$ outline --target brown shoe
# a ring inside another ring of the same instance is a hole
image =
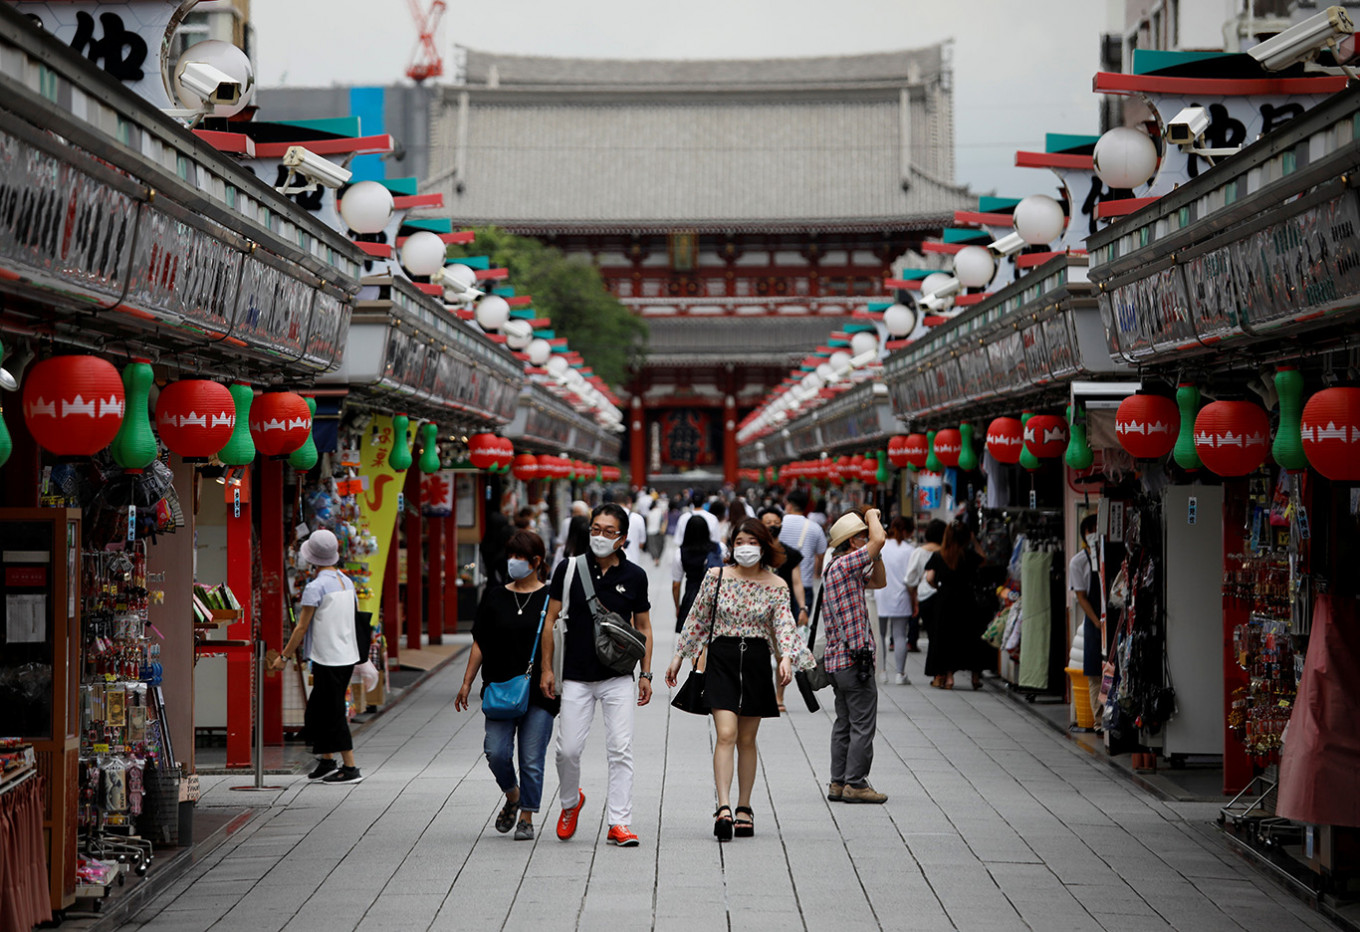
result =
[[[844,800],[843,794],[846,787],[841,783],[833,782],[828,784],[827,800],[839,802]]]
[[[887,795],[874,790],[872,786],[867,784],[861,788],[845,785],[842,792],[842,801],[848,803],[858,803],[881,804],[887,800]]]

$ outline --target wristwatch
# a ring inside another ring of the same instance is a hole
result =
[[[644,679],[650,682],[653,681],[653,673],[649,672],[642,672],[638,674],[640,679]]]

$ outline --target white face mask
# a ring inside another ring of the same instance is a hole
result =
[[[590,538],[590,545],[592,553],[597,557],[602,558],[609,556],[615,549],[616,540],[601,536],[592,535]]]
[[[755,565],[760,561],[762,553],[762,548],[758,545],[738,545],[733,550],[733,557],[738,564],[743,567],[750,567]]]
[[[1093,552],[1097,550],[1099,539],[1098,535],[1093,534],[1086,537],[1086,543],[1089,549]]]
[[[507,562],[508,572],[511,578],[517,580],[527,577],[532,571],[532,567],[529,561],[521,558],[510,558]]]

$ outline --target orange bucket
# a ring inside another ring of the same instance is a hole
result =
[[[1066,668],[1065,670],[1071,681],[1072,699],[1077,727],[1090,729],[1095,727],[1095,716],[1090,700],[1089,686],[1090,680],[1079,668]]]

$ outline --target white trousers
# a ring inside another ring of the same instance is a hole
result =
[[[558,721],[556,762],[560,786],[560,800],[563,810],[578,805],[580,782],[580,761],[591,727],[597,700],[603,709],[608,765],[608,791],[607,808],[609,825],[629,825],[631,820],[633,777],[632,741],[636,703],[636,690],[632,676],[622,676],[594,682],[564,680]]]

